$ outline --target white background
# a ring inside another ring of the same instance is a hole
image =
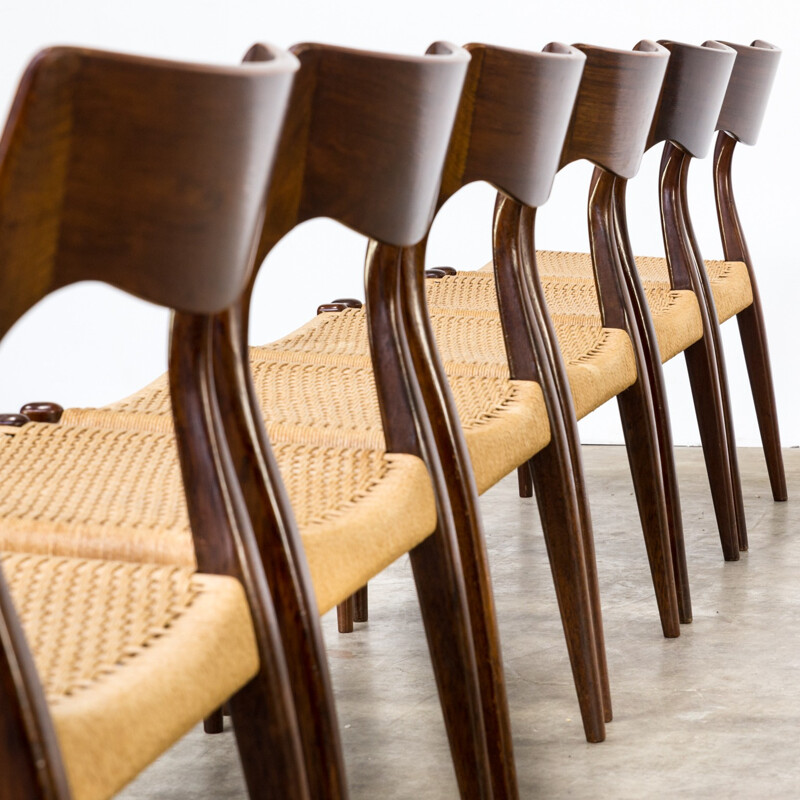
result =
[[[406,0],[397,4],[360,0],[274,2],[178,0],[92,0],[3,2],[0,30],[0,107],[9,107],[22,68],[38,48],[51,44],[78,44],[172,58],[221,63],[236,63],[254,40],[286,46],[303,41],[318,41],[407,53],[421,53],[432,40],[477,41],[537,50],[550,41],[585,42],[629,49],[642,37],[700,43],[708,37],[746,43],[760,37],[785,49],[759,144],[754,148],[739,146],[734,163],[734,180],[740,211],[759,279],[769,330],[784,445],[800,445],[800,417],[795,400],[800,391],[797,352],[800,270],[797,143],[800,66],[800,6],[793,0],[727,0],[723,3],[704,0],[565,0],[549,3],[514,0]],[[102,404],[130,394],[166,368],[167,313],[97,284],[85,284],[62,290],[29,311],[0,345],[0,411],[15,411],[24,401],[50,399],[68,406]],[[362,296],[363,239],[327,220],[304,224],[277,247],[261,274],[255,296],[251,339],[255,344],[276,338],[313,316],[316,306],[337,296]],[[490,223],[494,194],[486,185],[465,188],[442,212],[431,237],[428,263],[480,267],[490,256]],[[537,244],[541,248],[587,250],[585,208],[589,169],[574,164],[558,176],[551,201],[538,213]],[[629,190],[630,229],[636,254],[663,255],[658,219],[656,179],[660,152],[649,153]],[[759,444],[735,322],[723,326],[739,444]],[[695,226],[705,257],[722,257],[713,206],[710,159],[694,163],[690,189]],[[696,445],[699,439],[681,357],[666,365],[675,443]],[[584,442],[622,442],[617,413],[613,402],[581,422]]]

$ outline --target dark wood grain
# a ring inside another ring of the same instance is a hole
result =
[[[232,698],[239,747],[251,797],[310,798],[297,721],[272,601],[222,431],[211,374],[211,317],[242,297],[249,279],[268,175],[296,62],[285,54],[269,49],[267,63],[246,69],[187,65],[72,48],[56,48],[39,53],[24,75],[0,145],[0,253],[4,266],[1,276],[0,336],[33,304],[57,288],[82,280],[99,280],[177,311],[171,338],[170,375],[178,445],[199,569],[238,577],[246,588],[262,663],[259,675]],[[8,737],[0,739],[0,781],[19,781],[5,797],[68,798],[51,722],[36,674],[0,575],[0,703]]]

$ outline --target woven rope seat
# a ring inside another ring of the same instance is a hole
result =
[[[32,652],[49,706],[74,800],[99,800],[112,796],[192,727],[242,687],[258,672],[259,658],[245,593],[236,579],[200,574],[184,568],[1,552],[0,562]]]
[[[594,283],[590,280],[579,289],[583,297],[573,313],[557,313],[552,301],[558,301],[560,286],[545,286],[552,318],[566,367],[576,414],[579,420],[634,383],[636,379],[635,360],[630,340],[625,331],[601,327]],[[468,321],[461,323],[465,330],[460,338],[473,344],[473,354],[465,353],[462,348],[458,355],[472,360],[489,359],[496,364],[506,362],[493,273],[489,264],[480,271],[460,272],[456,275],[427,281],[427,297],[432,318],[461,317]],[[437,339],[444,358],[451,357],[454,336],[441,336],[437,330]],[[484,328],[483,336],[468,335],[465,331],[480,326]],[[488,349],[485,344],[489,338],[492,344]],[[479,317],[484,323],[475,322]]]
[[[320,315],[308,326],[313,330],[336,332],[332,317],[342,317],[343,329],[337,332],[350,334],[350,353],[334,353],[272,350],[268,347],[251,349],[251,365],[255,385],[272,441],[304,442],[312,445],[386,449],[377,395],[367,345],[363,313],[355,311],[351,313]],[[483,492],[549,443],[550,431],[542,391],[537,383],[509,380],[507,367],[460,365],[460,374],[450,375],[450,384],[463,426],[479,490]],[[68,409],[63,421],[73,424],[169,431],[172,426],[167,379],[163,376],[137,394],[104,409]]]
[[[595,319],[577,316],[573,318],[557,318],[557,331],[567,367],[577,413],[581,418],[636,381],[636,373],[632,347],[628,336],[623,331],[601,328]],[[509,374],[500,318],[497,311],[484,310],[458,313],[453,308],[438,308],[429,304],[432,325],[448,377],[455,394],[458,376],[492,376],[508,378]],[[338,363],[351,363],[354,354],[366,351],[368,347],[363,310],[350,309],[340,312],[320,315],[293,333],[269,347],[295,353],[296,358],[332,353],[331,358]],[[453,276],[433,283],[456,280],[459,276]]]
[[[705,260],[705,267],[714,298],[719,322],[725,322],[753,303],[752,288],[746,264],[739,261]],[[666,259],[653,257],[637,257],[637,266],[646,286],[657,284],[662,286],[670,284]]]
[[[168,429],[161,432],[64,424],[30,423],[0,438],[0,471],[16,489],[0,498],[0,550],[156,563],[193,567],[195,561],[174,437]],[[432,489],[425,464],[416,457],[363,448],[340,448],[273,439],[273,447],[302,535],[320,610],[323,614],[433,532],[437,520]]]
[[[696,296],[690,291],[671,291],[665,259],[637,257],[637,264],[650,308],[662,362],[668,361],[702,337],[702,322]],[[600,315],[590,254],[555,251],[537,251],[537,263],[549,309],[554,317],[575,314],[593,317],[599,321]],[[433,303],[430,292],[437,292],[436,301],[448,305],[451,297],[464,307],[486,308],[496,304],[492,267],[490,262],[477,272],[459,273],[449,280],[464,284],[463,288],[447,287],[448,280],[430,281],[444,286],[429,288],[429,302]]]

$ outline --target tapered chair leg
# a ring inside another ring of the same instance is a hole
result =
[[[594,611],[587,578],[586,557],[580,532],[580,518],[577,505],[568,502],[573,494],[561,479],[565,470],[552,443],[530,461],[531,470],[565,635],[586,736],[589,742],[604,741],[605,735],[604,676],[600,674],[594,628]]]
[[[231,716],[249,796],[253,800],[280,800],[294,798],[298,800],[311,800],[305,774],[297,775],[297,764],[282,763],[283,748],[276,746],[287,734],[282,728],[280,715],[275,714],[271,704],[272,691],[265,684],[267,678],[263,671],[246,686],[230,699]]]
[[[774,501],[786,501],[788,496],[771,367],[766,334],[760,300],[754,287],[754,296],[753,303],[737,315],[737,319],[753,398]]]
[[[368,594],[368,585],[364,585],[353,595],[354,603],[354,610],[353,617],[355,622],[367,622],[369,617]]]
[[[517,470],[519,498],[529,498],[533,496],[533,487],[530,474],[530,470],[527,464],[520,466]]]
[[[480,697],[479,680],[463,583],[458,578],[458,567],[451,556],[452,551],[443,540],[447,534],[438,527],[436,532],[412,550],[410,556],[424,625],[460,792],[463,798],[492,798],[492,784]]]
[[[679,636],[680,630],[678,606],[671,552],[671,546],[657,434],[648,391],[640,379],[635,384],[617,396],[632,476],[644,535],[664,636],[670,638]]]
[[[653,405],[666,507],[672,563],[680,622],[686,624],[691,622],[693,617],[680,501],[671,426],[669,418],[662,367],[659,359],[652,359],[653,363],[649,364],[648,378]]]
[[[724,256],[727,261],[741,261],[745,263],[749,274],[753,299],[751,305],[737,314],[739,328],[773,495],[776,501],[787,500],[786,478],[780,444],[780,437],[766,332],[757,284],[733,193],[731,174],[732,158],[738,139],[726,131],[720,131],[714,150],[714,185],[718,219],[722,239]],[[770,81],[773,73],[765,71],[760,74]],[[754,89],[758,86],[758,79],[749,85]],[[761,90],[770,91],[765,83]]]
[[[355,605],[354,596],[352,595],[337,605],[337,617],[338,629],[340,633],[351,633],[354,629],[354,611]]]
[[[684,352],[701,439],[703,452],[724,556],[727,561],[738,560],[740,547],[731,480],[731,467],[729,459],[727,430],[721,412],[721,398],[713,364],[709,364],[709,353],[704,341],[700,340]]]
[[[203,723],[205,733],[210,734],[215,734],[222,733],[224,728],[223,713],[223,709],[220,707],[205,718]]]

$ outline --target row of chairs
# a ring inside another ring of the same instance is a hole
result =
[[[536,494],[587,741],[601,742],[612,714],[590,512],[582,469],[577,419],[617,397],[663,634],[673,638],[692,615],[680,506],[661,364],[681,352],[686,354],[724,557],[734,561],[748,545],[718,324],[738,316],[775,499],[786,497],[766,340],[755,282],[729,180],[735,142],[755,142],[780,53],[769,44],[641,42],[630,51],[552,43],[539,53],[437,42],[421,57],[402,57],[306,43],[286,52],[256,44],[240,67],[210,68],[64,47],[41,52],[25,72],[0,145],[0,336],[46,293],[80,280],[100,280],[172,310],[169,373],[130,397],[105,407],[64,410],[54,403],[33,403],[2,417],[0,527],[0,796],[100,798],[110,797],[202,718],[216,732],[229,708],[251,797],[331,798],[348,796],[341,749],[318,616],[338,605],[341,631],[367,619],[367,582],[405,552],[409,554],[461,796],[518,797],[501,655],[478,495],[517,470],[521,496]],[[250,298],[258,269],[278,242],[303,221],[330,216],[367,237],[364,302],[340,297],[294,333],[265,346],[248,347]],[[425,267],[426,238],[438,208],[474,180],[497,187],[491,264],[479,272]],[[588,204],[591,254],[536,252],[533,224],[560,168],[579,159],[594,164]],[[647,148],[664,143],[659,189],[666,258],[634,258],[627,231],[624,191]],[[691,227],[686,186],[690,160],[705,155],[717,129],[714,174],[725,261],[704,263]]]

